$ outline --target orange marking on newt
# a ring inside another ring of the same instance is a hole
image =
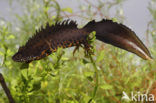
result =
[[[46,53],[46,57],[47,56],[50,54]]]
[[[46,51],[47,50],[45,50],[41,52],[41,55],[44,55]]]
[[[65,49],[66,46],[63,42],[63,46]]]
[[[67,46],[70,47],[72,46],[72,43],[71,43]]]
[[[55,49],[57,48],[53,49],[53,52],[56,52],[57,49]]]
[[[64,41],[64,44],[68,43],[66,42],[68,41]]]

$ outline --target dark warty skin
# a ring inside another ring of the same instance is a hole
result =
[[[65,20],[62,22],[58,22],[54,25],[50,26],[47,22],[47,24],[45,28],[41,27],[42,28],[38,31],[36,33],[33,37],[29,39],[27,43],[23,46],[19,48],[18,52],[12,57],[13,60],[17,62],[21,62],[30,63],[30,62],[35,60],[39,60],[47,56],[56,51],[58,47],[66,48],[74,46],[78,47],[83,45],[84,48],[87,53],[91,47],[87,40],[88,35],[95,30],[96,34],[96,39],[101,41],[112,45],[128,51],[133,53],[146,60],[152,60],[152,58],[147,48],[132,30],[125,26],[125,25],[114,22],[112,20],[108,20],[104,19],[98,22],[94,21],[96,20],[91,21],[88,23],[82,28],[77,28],[77,25],[75,21],[69,20]]]

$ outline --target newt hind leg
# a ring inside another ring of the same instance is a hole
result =
[[[83,47],[85,51],[84,50],[85,56],[94,55],[93,48],[94,47],[87,42],[89,41],[85,41],[83,44],[84,47]]]
[[[75,53],[78,49],[79,51],[79,47],[81,47],[85,50],[84,51],[85,56],[89,56],[90,54],[93,55],[94,54],[93,50],[93,46],[90,45],[87,40],[83,40],[83,42],[79,43],[77,43],[75,48],[73,52],[73,57]]]

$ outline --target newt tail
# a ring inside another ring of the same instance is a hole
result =
[[[122,24],[119,24],[114,22],[110,20],[103,19],[103,20],[99,22],[91,21],[82,28],[77,28],[77,25],[75,21],[70,20],[65,20],[62,22],[58,22],[54,25],[50,26],[47,22],[47,24],[45,28],[41,27],[41,28],[33,37],[29,39],[25,46],[20,47],[18,51],[12,58],[14,61],[19,62],[24,62],[28,63],[34,60],[38,60],[48,56],[49,55],[57,50],[59,47],[66,48],[70,47],[75,46],[78,48],[79,46],[83,46],[87,52],[88,52],[91,46],[90,45],[87,40],[88,35],[93,31],[96,31],[96,39],[100,40],[101,41],[115,46],[128,51],[134,53],[144,59],[152,59],[151,55],[146,47],[136,35],[134,32],[127,27]]]

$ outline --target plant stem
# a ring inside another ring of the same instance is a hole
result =
[[[91,54],[89,54],[89,59],[90,57],[91,62],[93,65],[95,72],[95,76],[96,80],[95,84],[96,82],[94,89],[92,97],[89,102],[90,103],[94,98],[98,89],[99,80],[98,77],[98,70],[94,61]]]
[[[10,103],[15,103],[15,102],[11,94],[9,89],[6,84],[2,74],[0,72],[0,82],[2,86],[2,87],[6,94]]]

